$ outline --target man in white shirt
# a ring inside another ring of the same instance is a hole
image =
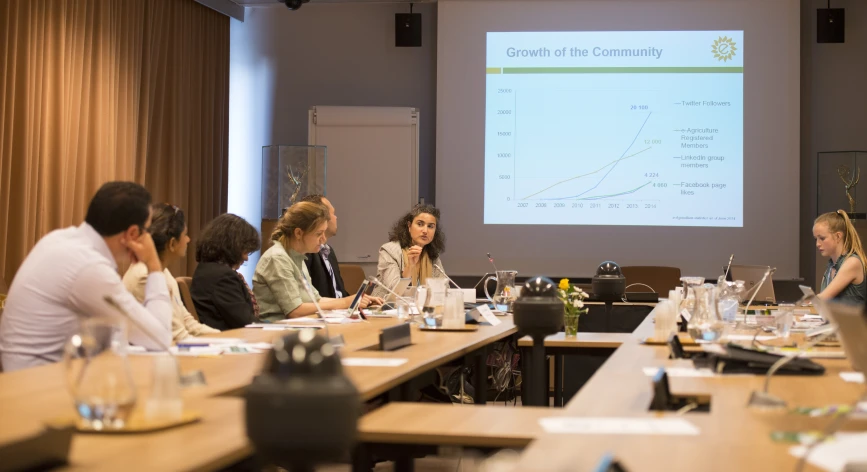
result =
[[[0,323],[0,357],[5,372],[56,362],[61,359],[65,343],[79,331],[79,322],[85,318],[97,316],[122,317],[103,298],[109,294],[132,317],[160,341],[156,342],[128,322],[130,343],[158,350],[170,346],[172,339],[171,322],[172,310],[166,282],[152,238],[146,231],[151,219],[151,195],[143,186],[129,182],[108,182],[99,189],[90,203],[85,220],[80,226],[52,231],[39,241],[20,267],[12,283]],[[145,263],[149,271],[143,306],[125,289],[117,267],[138,261]]]

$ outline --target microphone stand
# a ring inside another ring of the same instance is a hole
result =
[[[324,316],[323,311],[317,301],[314,292],[313,292],[310,284],[304,275],[303,271],[299,271],[299,275],[298,278],[310,298],[316,309],[319,317],[323,324],[326,337],[332,345],[336,347],[343,346],[345,343],[341,334],[336,339],[332,339],[328,326],[328,323]]]
[[[384,288],[391,294],[395,296],[396,300],[401,300],[412,308],[414,308],[416,313],[410,313],[413,314],[422,314],[422,311],[418,307],[415,301],[414,301],[396,293],[396,292],[381,282],[378,278],[374,276],[370,276],[367,280],[374,282],[380,286]]]
[[[728,277],[729,271],[733,260],[734,254],[731,254],[731,255],[728,262],[724,276],[723,281],[726,281]]]
[[[462,288],[452,280],[444,271],[440,266],[434,264],[433,267],[439,271],[454,287],[460,290]]]
[[[147,337],[157,345],[174,360],[178,368],[179,381],[182,387],[203,385],[207,385],[204,374],[201,370],[195,370],[185,374],[180,372],[180,364],[174,353],[172,353],[170,347],[164,345],[161,340],[133,317],[110,295],[106,295],[102,298],[106,303],[118,312]]]

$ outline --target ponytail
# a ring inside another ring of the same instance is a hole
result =
[[[861,261],[862,269],[867,275],[867,263],[860,238],[847,213],[842,209],[835,212],[824,213],[815,220],[814,224],[825,223],[831,232],[834,233],[840,232],[843,236],[843,255],[848,256],[856,253]]]

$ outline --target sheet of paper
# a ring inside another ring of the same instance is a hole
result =
[[[477,308],[482,317],[489,323],[493,326],[498,326],[501,322],[491,310],[487,305],[479,305]]]
[[[692,367],[666,367],[666,372],[669,377],[712,377],[716,375],[709,369],[696,369]],[[658,371],[659,367],[644,367],[643,370],[644,374],[648,376],[654,376]]]
[[[194,345],[192,344],[201,345],[227,345],[240,344],[244,342],[244,340],[240,338],[205,337],[191,337],[181,340],[178,344]]]
[[[835,436],[834,440],[826,441],[812,449],[807,460],[812,465],[823,470],[836,472],[843,471],[847,463],[867,462],[867,433],[858,433],[854,434],[840,434]],[[807,448],[803,446],[795,446],[789,449],[790,454],[799,458],[803,456]]]
[[[751,341],[755,335],[742,334],[731,334],[723,337],[729,341]],[[778,338],[774,335],[758,335],[755,339],[759,341],[766,341]]]
[[[863,373],[859,372],[840,372],[840,377],[845,381],[851,383],[865,383],[865,377]]]
[[[304,317],[300,318],[283,319],[273,322],[276,324],[317,324],[317,323],[321,324],[323,321],[322,319],[317,317],[313,318],[309,317]]]
[[[539,420],[541,427],[548,433],[565,434],[610,435],[698,435],[701,431],[690,422],[680,418],[614,418],[592,417],[547,417]]]
[[[270,330],[292,330],[297,328],[285,324],[271,323],[252,323],[245,326],[245,328],[257,329]]]
[[[397,367],[409,361],[405,358],[357,358],[349,357],[341,359],[344,366],[375,367]]]

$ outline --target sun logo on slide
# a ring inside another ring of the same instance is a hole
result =
[[[722,36],[715,40],[712,46],[712,52],[718,61],[727,61],[733,58],[737,50],[736,45],[733,39],[726,36]]]

